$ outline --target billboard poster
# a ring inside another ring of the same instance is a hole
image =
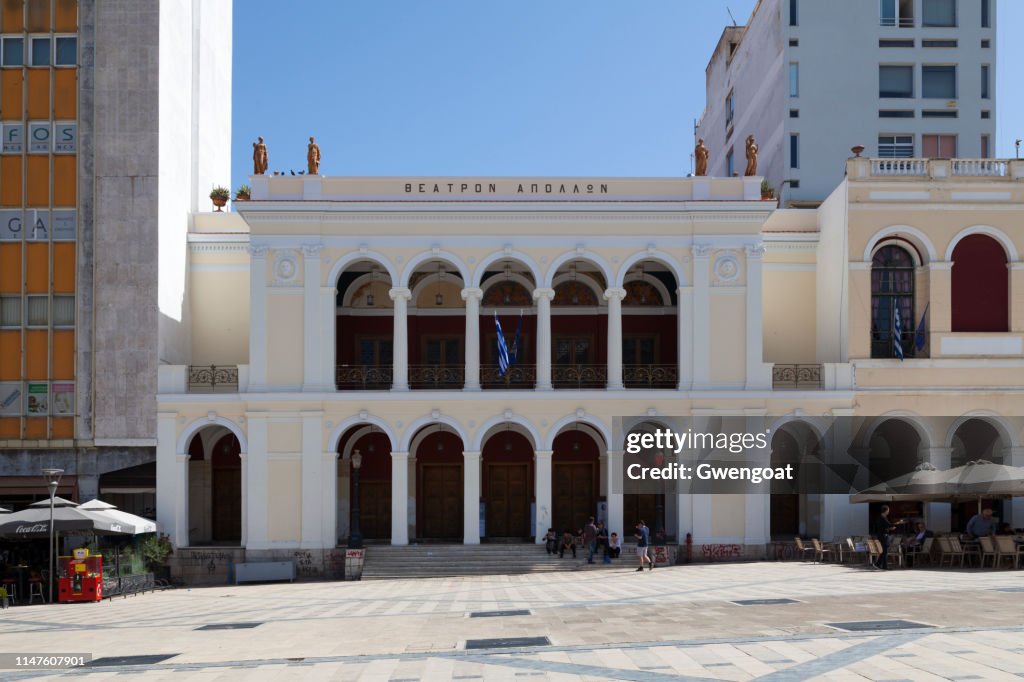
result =
[[[52,414],[62,416],[74,414],[75,396],[73,383],[54,383],[51,390],[52,406]]]
[[[20,382],[2,382],[0,385],[0,416],[20,416],[21,412],[21,407],[22,385]]]
[[[31,416],[34,415],[38,416],[47,415],[49,412],[49,387],[47,383],[43,382],[28,382],[27,404],[26,413]]]

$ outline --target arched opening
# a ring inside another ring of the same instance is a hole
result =
[[[534,388],[536,380],[536,309],[533,297],[536,282],[528,266],[512,258],[494,262],[484,274],[481,280],[482,298],[480,310],[480,379],[482,388],[519,389]],[[505,347],[498,342],[499,324]]]
[[[238,438],[223,426],[211,426],[202,429],[192,436],[188,446],[189,500],[189,535],[188,542],[190,546],[209,545],[240,546],[242,534],[242,499],[241,450]]]
[[[883,421],[875,430],[870,438],[868,466],[870,486],[877,485],[913,472],[919,462],[919,450],[922,444],[920,433],[906,420],[893,418]],[[891,509],[891,518],[914,520],[923,519],[924,515],[923,503],[914,501],[906,502],[901,501],[888,503]],[[881,503],[870,503],[869,508],[869,518],[876,518],[880,512]]]
[[[904,357],[913,357],[915,352],[915,262],[910,252],[901,245],[889,243],[880,247],[874,254],[871,275],[871,358],[898,358],[900,349]]]
[[[623,538],[632,538],[638,523],[642,520],[649,529],[653,543],[660,543],[672,538],[675,530],[666,527],[666,503],[668,498],[674,498],[677,484],[662,480],[637,482],[624,479],[623,502]],[[659,467],[671,460],[672,454],[668,449],[656,450],[645,448],[638,454],[630,457],[629,462],[637,462],[649,467]],[[629,433],[652,433],[658,430],[672,429],[661,422],[645,421],[634,425],[628,429]]]
[[[1009,328],[1009,277],[1006,252],[998,241],[985,234],[971,234],[960,240],[953,251],[951,306],[951,331],[956,332],[1006,332]]]
[[[560,267],[553,278],[554,297],[552,301],[551,318],[552,348],[551,360],[552,384],[554,388],[604,388],[607,384],[607,306],[603,297],[607,287],[607,281],[600,267],[587,259],[568,261]]]
[[[820,495],[811,495],[800,491],[801,486],[799,480],[794,490],[785,492],[773,492],[770,496],[770,535],[773,540],[789,540],[798,535],[819,535],[820,524]],[[806,422],[790,421],[774,432],[771,443],[771,467],[782,467],[792,464],[795,471],[802,472],[804,464],[817,462],[821,451],[821,443],[817,433]]]
[[[966,421],[957,428],[952,437],[951,467],[956,468],[964,465],[971,461],[984,460],[996,463],[1003,463],[1003,449],[1007,446],[996,427],[985,418],[973,418]],[[979,509],[977,500],[951,505],[951,528],[955,530],[964,530],[968,521]],[[1004,519],[1004,508],[1003,501],[998,499],[981,499],[981,509],[989,508],[993,509],[993,516],[1000,521]]]
[[[678,385],[678,320],[678,284],[675,276],[669,267],[657,260],[649,259],[638,263],[627,272],[623,286],[626,292],[622,305],[622,344],[623,381],[626,388],[654,388],[675,389]]]
[[[341,542],[351,533],[357,497],[359,513],[359,531],[364,541],[382,541],[391,539],[392,525],[392,462],[390,440],[387,435],[373,426],[357,426],[346,431],[339,440],[338,479],[339,510],[340,514],[338,527]],[[355,453],[359,454],[358,483],[357,485],[355,465]]]
[[[585,525],[589,516],[607,522],[598,508],[598,502],[602,501],[601,492],[600,451],[601,446],[589,430],[578,423],[568,427],[555,437],[553,444],[552,467],[552,528],[559,534],[567,530],[574,532]]]
[[[409,303],[407,325],[409,365],[409,386],[413,389],[462,389],[465,379],[465,303],[461,294],[465,285],[457,267],[445,260],[438,259],[423,262],[412,274],[409,283],[412,297]]]
[[[351,263],[339,276],[336,287],[336,340],[335,344],[336,362],[335,381],[338,390],[389,390],[393,381],[393,316],[394,304],[388,293],[393,285],[388,270],[374,261],[366,259]]]
[[[463,542],[464,503],[463,498],[464,484],[463,477],[464,445],[460,437],[442,424],[432,424],[422,428],[414,439],[410,455],[415,458],[416,474],[416,510],[415,535],[418,540]]]
[[[530,440],[507,424],[504,429],[494,431],[485,439],[482,451],[482,470],[481,498],[484,505],[484,526],[481,530],[483,537],[490,541],[518,541],[527,540],[533,535],[532,510],[535,502],[534,485],[534,449]]]

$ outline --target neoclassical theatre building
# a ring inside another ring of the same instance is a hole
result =
[[[623,449],[612,428],[616,416],[755,416],[790,429],[773,431],[772,460],[831,446],[823,422],[834,416],[867,416],[854,442],[882,479],[908,472],[924,460],[944,469],[979,457],[1024,466],[1024,436],[1010,418],[1024,414],[1024,235],[1024,161],[850,158],[845,182],[816,210],[785,210],[760,197],[760,178],[373,178],[253,176],[252,200],[234,203],[234,212],[197,214],[188,237],[187,302],[192,362],[159,368],[158,522],[179,550],[218,546],[238,560],[311,555],[315,564],[346,544],[353,501],[353,464],[358,461],[360,528],[367,541],[386,543],[536,541],[549,528],[577,527],[595,513],[621,534],[641,518],[677,543],[689,533],[696,545],[737,547],[744,557],[763,557],[772,540],[805,534],[829,539],[867,532],[868,508],[840,495],[630,495],[608,485],[621,469]],[[913,510],[937,530],[963,523],[963,508],[930,503]],[[1024,525],[1024,506],[995,501],[999,517]],[[496,317],[509,349],[510,367],[502,372]]]

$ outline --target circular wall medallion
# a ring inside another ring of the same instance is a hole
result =
[[[739,263],[736,257],[731,255],[727,255],[719,258],[716,262],[714,268],[715,275],[721,282],[729,282],[737,279],[740,272]]]

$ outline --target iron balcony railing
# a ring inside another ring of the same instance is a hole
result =
[[[391,366],[343,365],[337,365],[335,376],[336,389],[341,390],[388,390],[392,387],[393,379],[393,370]]]
[[[663,365],[650,364],[646,365],[623,365],[623,383],[626,388],[674,389],[678,387],[678,367],[674,365]]]
[[[464,386],[465,370],[463,366],[412,365],[411,365],[408,367],[409,385],[411,389],[460,389]]]
[[[219,365],[199,366],[189,365],[188,370],[188,392],[238,392],[238,365]]]
[[[607,386],[607,365],[552,365],[552,384],[554,388],[603,388]]]
[[[901,347],[904,359],[919,358],[929,358],[930,334],[924,334],[922,348],[917,349],[917,333],[912,329],[908,329],[901,334]],[[900,360],[896,354],[892,332],[873,332],[871,336],[871,358],[878,359],[889,359]]]
[[[822,387],[821,364],[774,364],[772,371],[772,385],[774,390],[820,390]]]
[[[533,389],[536,384],[536,365],[512,365],[503,376],[498,365],[480,365],[480,382],[483,389]]]

